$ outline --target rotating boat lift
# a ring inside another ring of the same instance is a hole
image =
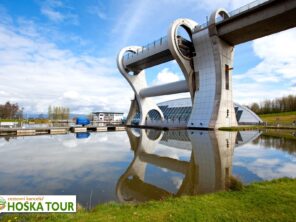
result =
[[[170,27],[166,38],[162,38],[158,41],[147,47],[132,46],[124,48],[118,53],[117,63],[119,70],[129,83],[134,91],[136,97],[132,101],[129,113],[127,119],[127,125],[130,125],[134,116],[138,111],[140,115],[139,125],[144,127],[149,111],[153,110],[157,111],[163,120],[163,113],[150,97],[186,92],[190,92],[192,103],[192,112],[187,127],[190,128],[218,128],[222,126],[236,126],[237,122],[232,97],[232,81],[231,74],[233,58],[233,46],[228,44],[217,36],[216,25],[216,19],[219,15],[223,18],[229,18],[228,13],[223,9],[219,9],[212,14],[207,28],[200,27],[195,21],[188,19],[178,19],[173,22]],[[147,87],[147,83],[144,69],[175,59],[184,75],[185,80],[152,87]],[[178,35],[178,30],[180,27],[184,28],[188,34],[191,41],[185,39]]]
[[[127,80],[135,92],[135,99],[132,101],[130,110],[127,120],[129,126],[136,112],[140,112],[140,120],[139,125],[145,125],[145,121],[150,110],[155,110],[163,120],[163,114],[150,97],[186,92],[190,92],[192,103],[192,110],[190,118],[187,124],[187,128],[216,129],[220,127],[236,126],[237,122],[233,103],[232,82],[233,57],[235,45],[249,41],[292,28],[296,26],[296,0],[259,0],[251,3],[233,11],[229,14],[225,9],[220,8],[212,13],[207,24],[200,25],[189,19],[178,19],[171,24],[167,36],[144,47],[134,46],[123,48],[118,55],[117,60],[117,64],[121,73]],[[145,69],[167,62],[175,59],[184,74],[185,80],[148,88],[145,76]],[[190,41],[179,36],[177,31],[181,26],[189,35]]]

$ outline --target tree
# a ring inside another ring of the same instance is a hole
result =
[[[260,103],[260,105],[256,103],[254,103],[250,106],[251,110],[258,114],[278,113],[281,112],[289,112],[296,111],[296,95],[290,95],[279,98],[278,98],[271,100],[266,100]]]
[[[3,119],[13,119],[22,117],[23,110],[21,109],[19,109],[19,107],[17,103],[13,104],[12,105],[9,101],[4,104],[5,105],[0,105],[0,118]]]
[[[54,107],[49,106],[48,111],[48,116],[49,116],[48,118],[55,120],[62,120],[69,119],[70,113],[70,109],[66,107],[58,106],[52,106]]]
[[[258,103],[255,102],[251,104],[250,108],[253,112],[258,113],[260,113],[260,107]]]
[[[50,105],[48,108],[48,119],[52,119],[52,107]]]

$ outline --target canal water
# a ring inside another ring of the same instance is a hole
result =
[[[126,202],[140,202],[155,199],[162,199],[168,196],[195,195],[212,192],[225,189],[231,178],[235,178],[246,184],[255,181],[270,180],[275,178],[286,177],[296,178],[296,140],[266,136],[257,131],[230,132],[198,131],[189,130],[177,131],[162,131],[139,129],[129,129],[125,132],[113,132],[70,134],[53,136],[49,135],[26,137],[0,137],[0,195],[77,195],[77,201],[85,207],[90,208],[102,203],[111,201]]]

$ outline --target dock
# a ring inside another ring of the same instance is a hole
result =
[[[66,134],[70,132],[74,133],[87,132],[97,132],[118,131],[123,131],[125,130],[125,126],[119,125],[117,126],[87,126],[81,127],[83,126],[56,127],[52,127],[32,128],[0,128],[0,136],[24,136],[43,135],[47,135],[45,134],[53,135]]]

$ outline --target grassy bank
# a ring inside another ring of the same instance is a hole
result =
[[[23,120],[15,119],[0,119],[0,122],[20,122]]]
[[[75,214],[64,214],[14,215],[6,215],[1,219],[4,221],[80,221],[171,221],[296,221],[296,213],[295,209],[296,203],[296,180],[288,179],[280,179],[268,182],[256,183],[244,187],[242,191],[238,191],[220,192],[212,194],[190,197],[171,198],[161,201],[153,201],[138,205],[134,204],[124,205],[115,203],[103,204],[90,211],[81,210]]]
[[[260,117],[267,125],[249,125],[251,126],[246,125],[242,125],[235,127],[222,127],[218,129],[220,130],[230,131],[247,130],[252,130],[271,129],[281,129],[296,130],[296,125],[293,125],[293,121],[296,121],[296,111],[294,112],[287,112],[279,113],[265,114],[259,115]]]
[[[23,124],[28,123],[41,124],[45,124],[49,123],[49,120],[47,119],[34,119],[30,120],[20,119],[0,119],[0,122],[10,122],[25,123]]]
[[[296,119],[296,111],[294,112],[287,112],[279,113],[265,114],[259,115],[261,119],[269,124],[292,124]]]
[[[266,129],[275,130],[296,130],[296,126],[272,126],[254,125],[239,125],[241,126],[231,127],[223,127],[219,128],[219,130],[226,131],[238,131],[255,130],[262,130]]]

